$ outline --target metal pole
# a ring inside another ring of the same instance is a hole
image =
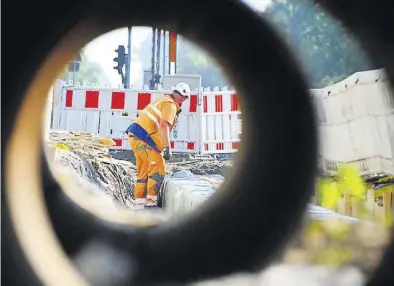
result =
[[[156,30],[153,26],[152,28],[152,46],[151,63],[151,74],[150,89],[154,90],[154,84],[155,66],[155,55],[156,35]]]
[[[165,75],[166,57],[166,32],[167,31],[163,30],[163,58],[162,65],[163,65],[162,69],[163,69],[162,73],[162,77],[163,79]]]
[[[157,48],[156,61],[156,65],[155,78],[157,74],[158,76],[160,72],[160,57],[161,39],[161,29],[158,29],[156,30],[157,34]],[[158,83],[155,83],[155,89],[159,88],[158,87]],[[156,82],[156,77],[155,80]]]
[[[126,73],[125,88],[130,88],[131,84],[131,66],[130,68],[131,62],[131,35],[132,27],[128,27],[128,50],[126,60]]]

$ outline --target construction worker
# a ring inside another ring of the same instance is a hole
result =
[[[171,146],[169,138],[175,124],[176,118],[180,112],[182,103],[190,97],[190,88],[188,84],[180,81],[175,87],[171,94],[162,96],[151,102],[146,108],[141,111],[139,115],[127,129],[128,137],[130,145],[134,152],[136,158],[137,176],[137,180],[134,191],[134,203],[136,208],[140,208],[157,206],[158,200],[158,195],[165,176],[165,160],[169,160],[172,156]]]

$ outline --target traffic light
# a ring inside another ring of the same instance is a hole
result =
[[[126,57],[125,48],[123,45],[119,45],[117,50],[116,48],[115,52],[117,53],[117,57],[114,58],[114,62],[116,63],[116,66],[114,66],[114,69],[116,69],[120,75],[121,73],[122,75],[122,69],[126,61]]]

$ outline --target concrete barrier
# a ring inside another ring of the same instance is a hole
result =
[[[219,175],[209,176],[200,176],[194,175],[189,172],[185,172],[181,171],[174,174],[170,177],[167,177],[163,185],[162,196],[162,206],[169,216],[179,216],[190,212],[203,203],[213,195],[220,184],[224,181],[224,177]]]
[[[224,180],[224,177],[219,175],[205,176],[200,176],[194,175],[189,172],[182,172],[184,171],[173,174],[172,176],[166,178],[162,191],[162,206],[166,213],[171,217],[177,217],[189,213],[202,204],[214,194]],[[359,219],[340,214],[313,204],[308,205],[308,217],[315,220],[336,219],[345,220],[351,222],[355,222]],[[278,205],[278,209],[280,209],[280,205]]]

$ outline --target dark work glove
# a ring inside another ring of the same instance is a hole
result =
[[[170,147],[165,147],[163,150],[163,158],[166,160],[170,160],[172,156],[172,152]]]

